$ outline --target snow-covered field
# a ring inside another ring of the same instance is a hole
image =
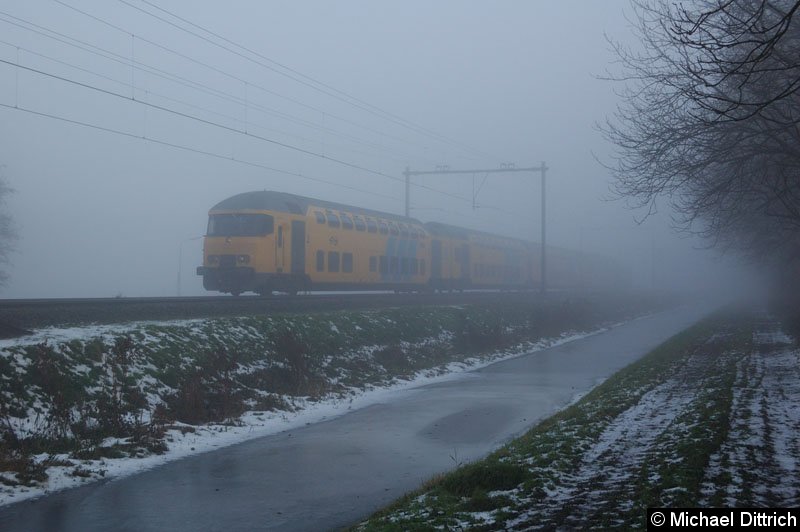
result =
[[[609,329],[604,327],[590,332],[568,332],[557,337],[519,344],[510,349],[482,354],[407,375],[400,379],[389,379],[377,385],[368,384],[314,399],[285,395],[275,399],[292,407],[287,410],[247,411],[233,422],[190,425],[183,423],[171,423],[163,438],[167,450],[161,454],[143,453],[137,457],[88,459],[80,460],[65,454],[44,453],[32,456],[34,461],[46,465],[47,480],[26,486],[16,482],[13,473],[0,471],[0,506],[101,479],[116,479],[188,456],[214,450],[248,440],[277,433],[345,414],[349,411],[377,403],[391,401],[409,389],[431,383],[458,378],[460,374],[502,360],[567,342]],[[37,331],[31,336],[0,342],[0,356],[20,372],[32,363],[22,355],[20,350],[44,344],[53,346],[86,345],[99,341],[112,346],[115,338],[138,330],[140,345],[160,345],[178,329],[182,335],[217,335],[206,320],[191,320],[182,322],[129,324],[122,326],[101,326],[66,328],[50,328]],[[19,435],[31,433],[49,413],[39,400],[30,410],[27,418],[6,417],[5,422]],[[164,388],[163,384],[155,381],[150,372],[152,364],[146,358],[130,368],[131,373],[145,380],[150,379],[152,386],[147,392],[150,402],[158,401],[157,388]],[[74,373],[89,375],[90,368],[82,364],[75,364],[69,370]],[[102,445],[107,447],[125,441],[108,438]],[[236,330],[243,336],[248,334],[248,328],[243,325]],[[336,324],[330,323],[331,332],[341,334]],[[73,352],[65,348],[59,352],[68,357]],[[369,346],[371,353],[382,346]]]

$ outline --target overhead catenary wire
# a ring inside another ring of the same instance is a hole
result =
[[[139,135],[128,132],[77,120],[53,114],[26,108],[22,106],[0,103],[0,107],[30,114],[71,124],[148,142],[228,161],[279,173],[354,191],[394,200],[400,200],[397,197],[362,189],[337,182],[327,180],[258,163],[191,147],[143,135]]]
[[[335,158],[283,142],[212,121],[142,100],[133,98],[113,91],[37,69],[6,60],[0,59],[0,63],[5,64],[81,87],[148,107],[167,113],[251,138],[300,153],[325,160],[333,163],[379,176],[392,180],[405,183],[404,179],[376,170]],[[416,183],[415,187],[465,201],[469,201],[468,198]]]
[[[139,104],[147,106],[163,112],[167,112],[187,119],[196,120],[213,127],[220,127],[229,131],[247,136],[265,142],[273,143],[284,148],[295,150],[301,153],[326,160],[337,164],[341,164],[351,168],[381,176],[385,178],[400,182],[403,180],[401,178],[361,165],[353,163],[334,157],[329,156],[324,153],[319,153],[311,150],[307,150],[294,145],[259,135],[255,135],[247,131],[228,126],[209,120],[208,120],[164,106],[154,104],[150,102],[144,102],[136,99],[135,89],[131,97],[111,91],[107,91],[99,87],[96,87],[87,83],[84,83],[61,76],[56,75],[51,73],[34,69],[21,65],[19,61],[15,63],[8,61],[2,61],[5,63],[14,66],[32,71],[42,75],[50,76],[65,82],[74,83],[88,89],[100,90],[107,94],[122,98],[129,101],[134,101]],[[112,52],[107,51],[90,44],[74,39],[74,40],[88,46],[101,50],[105,53],[113,56],[115,55],[122,60],[106,56],[107,59],[118,61],[124,64],[130,64],[134,68],[156,75],[148,69],[159,70],[154,67],[138,62],[134,62],[133,54],[131,54],[130,60]],[[177,83],[176,78],[195,87],[203,87],[211,91],[210,94],[217,93],[217,97],[223,97],[219,93],[223,92],[191,80],[187,80],[184,78],[180,78],[163,71],[160,71],[164,74],[164,78]],[[468,198],[464,197],[421,184],[417,183],[411,184],[416,188],[424,189],[436,193],[452,197],[467,202],[471,200]],[[164,95],[159,96],[164,98],[164,99],[190,106],[195,109],[201,110],[209,113],[235,120],[239,120],[223,114],[213,111],[209,109],[194,105],[174,99]],[[211,65],[206,64],[195,60],[190,57],[170,49],[166,49],[171,52],[177,54],[185,59],[190,60],[207,68],[209,68],[226,75],[228,74]],[[337,117],[318,108],[304,104],[305,103],[292,99],[288,99],[294,103],[322,113],[333,118],[340,119],[343,117]],[[228,97],[228,100],[236,102],[240,104],[244,103],[245,105],[249,104],[258,110],[258,105],[252,102],[248,102],[239,97],[233,96],[226,93],[221,93]],[[97,72],[92,72],[86,69],[80,69],[85,72],[96,75],[117,83],[122,83],[118,80],[115,80]],[[166,48],[153,41],[150,41],[146,39],[141,39],[142,41],[162,49]],[[251,86],[251,84],[242,78],[236,76],[230,75],[231,78],[246,84],[246,86]],[[485,208],[490,208],[516,216],[516,214],[509,212],[505,209],[501,209],[485,205],[481,206]],[[74,68],[80,68],[40,54],[36,54],[61,63]],[[229,160],[235,160],[223,155],[208,153],[210,155]],[[264,165],[258,165],[257,163],[254,165],[261,167],[278,171],[281,171]],[[60,4],[70,8],[72,7],[59,0],[55,0]],[[385,135],[389,138],[404,141],[404,139],[396,137]],[[314,140],[296,136],[294,138],[300,138],[314,143]],[[267,89],[265,89],[269,93],[279,96],[283,96]],[[183,149],[187,149],[188,147],[180,145],[176,145],[174,146]],[[275,111],[268,109],[261,112],[273,113]],[[350,124],[362,127],[360,124],[350,121]],[[336,185],[335,183],[322,180],[321,182],[325,182],[332,185]],[[164,142],[157,142],[166,145],[172,145],[172,143]],[[145,1],[146,4],[156,7],[154,4]],[[18,20],[22,20],[20,18],[5,14]],[[193,150],[199,153],[207,153],[200,150]],[[130,5],[130,3],[121,0],[123,4]],[[98,20],[100,19],[91,15],[86,15]],[[224,39],[225,38],[215,34],[214,35],[218,38]],[[61,35],[68,39],[73,39],[72,37]],[[256,53],[245,48],[244,49],[250,53]],[[120,31],[126,31],[122,28],[116,27]],[[360,190],[354,188],[345,186],[345,188],[350,188],[354,190]],[[250,164],[249,162],[243,161],[243,164]],[[35,25],[27,21],[24,21],[25,23]],[[45,28],[41,28],[47,31],[53,31]],[[26,110],[29,112],[37,112],[33,110]],[[11,46],[15,46],[10,43],[5,43]],[[283,172],[292,175],[294,175],[290,172]],[[312,78],[308,78],[316,82],[318,82]],[[378,131],[373,129],[374,132],[381,133]],[[331,87],[332,91],[337,89]],[[156,142],[153,138],[149,140]],[[271,130],[281,132],[278,130],[273,129]],[[134,38],[131,33],[133,43]],[[144,66],[146,68],[140,68],[140,66]],[[316,124],[311,124],[312,128]],[[285,66],[275,63],[282,67]],[[198,36],[198,38],[203,38],[202,36]],[[95,53],[90,50],[86,50],[90,52]],[[256,87],[253,85],[256,88],[263,89],[263,88]],[[299,73],[297,74],[299,75],[305,76]],[[45,112],[42,116],[46,116]],[[59,32],[52,32],[57,34]],[[51,38],[53,36],[47,36]],[[103,129],[101,126],[99,129]],[[131,134],[133,136],[139,136]],[[58,118],[63,119],[64,117]],[[347,119],[342,120],[347,121]]]
[[[406,158],[407,154],[397,152],[385,146],[330,128],[322,126],[252,102],[247,102],[239,96],[222,91],[201,83],[115,53],[92,44],[31,22],[1,11],[0,15],[4,15],[22,23],[22,24],[5,19],[0,16],[0,21],[4,22],[106,59],[126,66],[130,65],[134,68],[163,79],[238,105],[245,105],[249,103],[250,107],[259,111],[297,124],[302,126],[336,135],[379,151],[385,151]],[[24,23],[38,29],[27,28]]]
[[[315,106],[311,105],[248,80],[203,61],[199,60],[160,43],[132,33],[131,31],[97,16],[75,7],[61,0],[52,0],[67,8],[125,34],[130,35],[143,42],[217,73],[244,84],[297,105],[370,132],[397,141],[421,147],[421,145],[398,136],[389,134],[385,132],[348,119]]]
[[[399,201],[398,197],[346,185],[339,182],[331,181],[301,173],[286,170],[242,159],[167,141],[144,135],[140,135],[103,126],[26,108],[22,106],[0,103],[0,108],[26,113],[41,117],[117,135],[133,139],[140,140],[171,148],[206,156],[251,167],[257,168],[328,185],[382,198]],[[434,208],[419,207],[415,210],[434,210],[444,212],[452,215],[461,216],[458,212],[438,207]],[[503,211],[514,216],[520,216],[513,212]]]
[[[61,60],[48,55],[37,52],[28,48],[18,46],[5,40],[0,39],[0,43],[38,57],[117,84],[125,87],[129,87],[129,82],[119,80],[92,70],[81,67]],[[146,92],[148,97],[153,96],[195,109],[200,111],[236,122],[242,122],[241,118],[236,117],[213,110],[206,107],[196,105],[183,100],[177,99],[155,91],[149,90]],[[248,122],[248,125],[261,129],[274,132],[311,143],[321,143],[320,140],[305,137],[274,128],[267,127],[257,123],[252,122]],[[337,149],[368,156],[372,154],[362,151],[337,145]],[[397,163],[401,159],[394,159]]]
[[[118,0],[119,2],[169,25],[251,62],[319,92],[403,127],[437,140],[458,147],[469,154],[479,154],[485,157],[496,158],[477,149],[409,121],[307,75],[274,60],[264,55],[159,6],[147,0],[140,0],[145,4],[186,24],[250,54],[249,56],[188,29],[133,4],[126,0]],[[276,65],[279,69],[264,63],[264,61]],[[261,60],[254,59],[253,55]]]
[[[89,123],[23,107],[23,106],[0,103],[0,108],[21,112],[74,125],[160,145],[167,147],[210,157],[251,167],[257,168],[328,185],[391,200],[400,201],[398,197],[346,185],[339,182],[331,181],[301,173],[286,170],[255,162],[171,142],[144,135],[140,135],[107,127]],[[439,207],[415,207],[415,210],[434,210],[461,217],[460,213]],[[505,212],[514,216],[522,216],[515,213],[494,207],[487,207]]]

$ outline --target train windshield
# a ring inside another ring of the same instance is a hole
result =
[[[264,236],[272,233],[274,229],[274,221],[272,216],[263,214],[219,214],[209,216],[207,236]]]

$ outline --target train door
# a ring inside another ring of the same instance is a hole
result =
[[[458,255],[460,266],[460,277],[462,284],[466,284],[468,282],[470,275],[470,249],[468,244],[463,244],[460,248],[460,252]]]
[[[442,241],[434,238],[431,242],[431,279],[438,281],[442,278]]]
[[[284,243],[284,228],[283,224],[278,224],[277,229],[275,241],[275,269],[276,273],[282,273],[284,270],[284,252],[285,248]]]
[[[291,272],[297,274],[305,274],[305,221],[292,221],[291,226]]]

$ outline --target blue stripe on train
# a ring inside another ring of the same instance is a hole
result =
[[[397,241],[396,237],[389,237],[387,240],[386,246],[384,254],[386,257],[387,266],[386,269],[386,273],[381,273],[381,280],[385,282],[391,280],[391,274],[389,273],[390,269],[391,259],[395,252]]]
[[[387,273],[381,273],[380,277],[382,282],[410,282],[412,279],[410,260],[416,260],[418,242],[413,240],[390,237],[387,241],[384,255],[385,254],[387,262]],[[396,271],[390,274],[392,259],[393,257],[396,258]],[[405,258],[408,270],[404,275],[402,272],[403,258]]]
[[[392,281],[398,282],[406,280],[406,275],[402,275],[402,266],[403,258],[407,257],[408,240],[404,239],[398,239],[397,252],[397,268],[394,276]]]

